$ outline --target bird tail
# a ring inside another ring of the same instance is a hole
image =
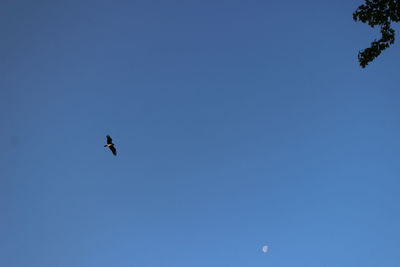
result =
[[[104,145],[104,147],[107,147],[107,145]]]

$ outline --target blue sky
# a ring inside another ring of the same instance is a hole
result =
[[[2,149],[0,155],[0,265],[11,267],[205,267],[271,266],[276,267],[399,266],[400,185],[400,133],[398,68],[400,64],[399,48],[396,44],[365,69],[359,67],[356,54],[377,37],[378,30],[352,21],[352,13],[363,1],[17,1],[3,1],[0,11],[0,112]],[[119,153],[116,158],[104,146],[107,133],[113,137]],[[270,251],[265,255],[260,248],[269,244]]]

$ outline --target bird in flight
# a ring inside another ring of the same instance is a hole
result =
[[[108,134],[107,137],[107,144],[103,146],[105,147],[108,147],[110,149],[114,156],[118,155],[117,154],[116,149],[113,143],[112,144],[112,139]]]

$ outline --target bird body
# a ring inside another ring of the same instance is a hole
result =
[[[107,144],[103,146],[105,147],[108,147],[110,149],[114,156],[118,155],[117,154],[115,146],[112,142],[112,138],[108,135],[107,136]]]

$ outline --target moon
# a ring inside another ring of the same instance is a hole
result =
[[[267,253],[269,249],[270,248],[266,245],[265,244],[262,248],[262,251],[265,253]]]

